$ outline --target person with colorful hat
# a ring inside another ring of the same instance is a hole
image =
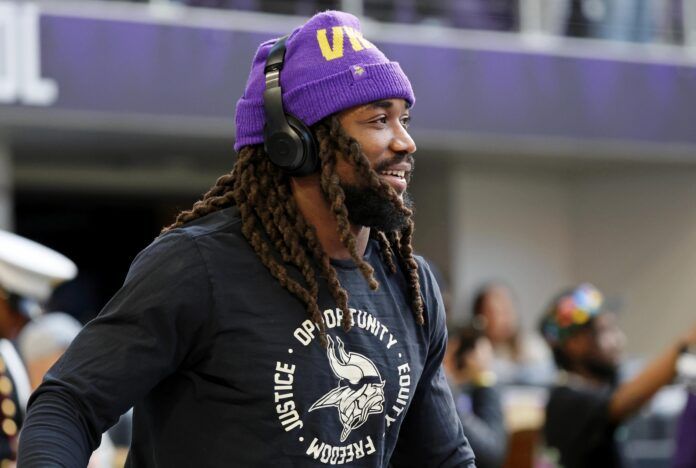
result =
[[[439,290],[426,263],[412,252],[412,204],[407,189],[413,170],[416,146],[407,130],[415,98],[409,80],[400,67],[363,36],[358,18],[339,11],[320,12],[287,36],[262,43],[256,53],[247,85],[236,109],[236,160],[234,167],[134,260],[124,285],[97,318],[86,326],[32,397],[20,448],[20,467],[84,466],[101,433],[134,403],[134,432],[127,466],[311,467],[342,464],[357,467],[474,467],[474,456],[464,436],[441,365],[446,343],[445,315]]]
[[[50,297],[56,286],[75,277],[77,273],[77,267],[71,260],[47,247],[25,238],[0,229],[0,438],[0,466],[4,466],[16,459],[17,439],[24,416],[24,412],[31,390],[26,370],[17,352],[13,343],[25,325],[42,313],[44,304]]]
[[[551,390],[547,405],[544,432],[546,444],[559,452],[561,465],[567,468],[598,466],[610,468],[624,466],[615,436],[617,428],[644,405],[662,387],[670,383],[675,378],[677,361],[682,353],[696,342],[696,323],[682,336],[677,339],[661,354],[648,363],[640,373],[626,382],[619,382],[618,373],[625,337],[617,325],[615,314],[605,307],[602,293],[595,286],[585,283],[562,293],[552,301],[540,324],[540,330],[550,347],[561,374],[558,384]]]

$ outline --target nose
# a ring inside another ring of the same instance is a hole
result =
[[[398,123],[390,145],[392,150],[393,151],[398,154],[402,153],[411,154],[415,153],[417,149],[416,145],[414,141],[410,135],[405,127],[400,123]]]

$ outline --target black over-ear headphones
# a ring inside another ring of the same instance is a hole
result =
[[[264,71],[265,76],[264,106],[266,123],[264,129],[264,148],[272,163],[284,170],[290,176],[301,176],[311,174],[319,168],[319,161],[316,142],[309,128],[299,119],[284,111],[282,100],[282,90],[280,84],[280,73],[284,64],[286,35],[273,45],[267,58]]]

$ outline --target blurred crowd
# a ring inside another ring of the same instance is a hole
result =
[[[536,330],[522,330],[514,289],[502,282],[491,282],[481,287],[473,296],[465,323],[452,327],[444,367],[448,375],[458,411],[480,467],[644,467],[696,467],[696,446],[694,442],[696,393],[696,324],[692,324],[655,358],[630,365],[623,356],[626,337],[619,326],[618,311],[608,307],[601,292],[588,282],[561,292],[549,301]]]
[[[478,467],[647,467],[696,468],[696,327],[693,323],[655,358],[632,366],[625,366],[623,353],[626,337],[618,326],[618,312],[607,306],[601,291],[589,283],[575,285],[550,299],[534,330],[521,327],[523,321],[513,287],[502,281],[487,282],[472,294],[470,308],[463,314],[453,314],[449,288],[437,274],[450,324],[450,337],[443,364],[463,427],[476,455]],[[83,324],[63,312],[43,310],[57,285],[75,279],[78,269],[69,259],[41,245],[11,233],[0,231],[0,383],[1,403],[0,466],[11,467],[16,459],[17,442],[29,396],[78,334]],[[130,417],[128,413],[104,436],[89,465],[93,468],[123,466],[130,441]],[[669,447],[661,453],[653,449],[657,443]],[[671,403],[660,409],[660,395]],[[652,449],[641,449],[641,443]]]
[[[446,26],[458,28],[512,32],[524,29],[522,17],[526,15],[540,15],[536,22],[540,25],[543,31],[552,34],[643,43],[661,43],[678,44],[684,42],[684,0],[398,0],[362,0],[349,5],[356,5],[365,16],[379,21]],[[238,10],[259,11],[284,14],[309,15],[318,10],[329,9],[346,9],[346,1],[336,0],[171,0],[185,5]]]

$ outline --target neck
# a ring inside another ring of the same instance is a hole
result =
[[[319,241],[324,251],[330,258],[343,260],[351,258],[350,252],[340,239],[337,220],[321,190],[319,174],[312,174],[304,177],[291,177],[291,183],[292,193],[299,210],[307,222],[313,226],[316,230]],[[364,255],[369,238],[370,228],[350,224],[350,231],[355,236],[357,253],[360,257]]]
[[[574,369],[568,371],[569,374],[581,379],[587,383],[592,386],[599,387],[607,385],[613,385],[615,380],[615,376],[613,377],[606,375],[601,375],[593,371],[585,366],[580,365],[575,367]]]

